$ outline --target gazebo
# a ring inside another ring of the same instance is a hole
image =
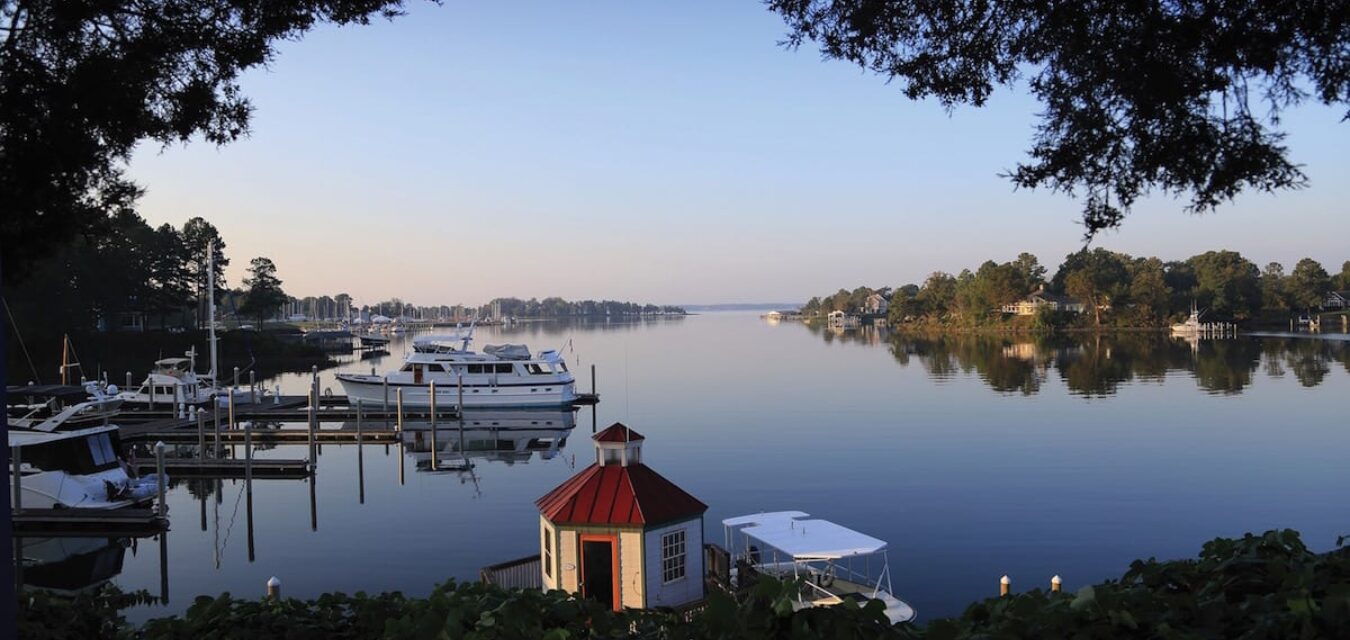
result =
[[[676,607],[703,599],[703,517],[706,505],[642,463],[643,436],[618,422],[592,437],[596,448],[596,461],[535,502],[540,511],[542,588],[563,590],[602,602],[618,610],[626,608]]]

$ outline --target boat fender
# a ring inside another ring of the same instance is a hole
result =
[[[825,588],[833,585],[835,581],[835,577],[831,573],[821,572],[816,577],[816,581],[818,586]]]

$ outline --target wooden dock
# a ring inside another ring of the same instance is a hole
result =
[[[65,508],[61,509],[23,509],[11,516],[15,535],[36,535],[62,537],[73,536],[144,536],[157,534],[168,529],[168,520],[149,508],[130,508],[107,510]]]
[[[165,472],[170,476],[224,478],[245,478],[248,461],[237,459],[165,458]],[[253,478],[258,479],[298,479],[307,477],[312,473],[307,460],[277,459],[255,459],[251,461]],[[156,471],[156,462],[152,460],[143,460],[133,464],[139,473],[150,473]]]
[[[175,429],[160,431],[143,430],[130,435],[124,433],[123,440],[156,442],[161,440],[167,444],[195,444],[199,442],[199,436],[193,424],[193,428]],[[308,429],[254,429],[251,436],[256,444],[307,444],[309,440]],[[319,429],[315,431],[315,442],[319,444],[340,443],[354,443],[358,441],[357,432],[353,430]],[[398,442],[398,431],[390,429],[379,428],[363,430],[360,439],[361,443],[378,444],[392,444]],[[221,444],[241,444],[245,442],[245,432],[237,429],[232,431],[222,430],[219,435]],[[208,428],[205,436],[208,446],[215,443],[215,433]]]

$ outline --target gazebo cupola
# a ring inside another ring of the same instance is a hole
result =
[[[621,423],[616,423],[593,437],[597,455],[596,462],[602,466],[610,465],[627,466],[641,464],[641,448],[645,437]]]

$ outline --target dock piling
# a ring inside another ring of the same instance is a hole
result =
[[[205,432],[205,417],[203,412],[194,409],[194,414],[196,419],[198,434],[198,445],[199,449],[198,460],[204,460],[206,443]]]
[[[166,477],[164,468],[165,460],[164,462],[166,444],[162,441],[158,441],[154,447],[156,457],[157,485],[157,514],[162,517],[166,514],[167,509],[166,504]]]
[[[235,391],[232,387],[228,392],[228,402],[227,425],[227,429],[232,431],[237,428],[235,417]]]
[[[279,578],[275,576],[271,576],[266,583],[266,593],[268,598],[274,600],[279,600],[281,595],[281,582]]]
[[[238,387],[239,383],[239,367],[235,366],[233,369],[233,380],[232,387]]]
[[[1051,578],[1050,583],[1050,588],[1051,592],[1060,592],[1062,588],[1062,578],[1058,575],[1056,575]]]
[[[21,468],[22,447],[14,447],[10,449],[11,455],[13,480],[12,483],[13,489],[12,510],[15,514],[22,510],[22,491]]]
[[[592,364],[590,367],[591,379],[591,391],[593,395],[596,394],[596,365]]]
[[[396,431],[401,434],[404,428],[403,396],[402,391],[404,391],[400,388],[395,390],[396,410]]]
[[[257,395],[257,389],[255,371],[250,370],[249,374],[250,398],[251,404],[257,404],[258,400]]]
[[[436,471],[438,467],[437,436],[437,423],[436,384],[434,379],[429,382],[430,438],[431,455],[430,462],[430,467],[432,471]]]
[[[252,436],[253,423],[251,420],[244,423],[244,434],[245,440],[244,444],[245,452],[245,484],[246,490],[251,496],[252,490],[253,467]]]
[[[1004,597],[1009,595],[1011,590],[1011,581],[1008,575],[1004,575],[1000,580],[1000,596]]]
[[[126,370],[125,381],[126,381],[124,390],[129,391],[133,391],[132,380],[132,372]]]
[[[273,405],[280,405],[281,401],[281,387],[279,384],[274,386],[274,396]]]
[[[383,413],[385,417],[385,425],[388,429],[389,403],[389,389],[387,375],[383,379]]]
[[[316,433],[318,418],[317,414],[318,404],[320,400],[319,395],[317,378],[314,378],[311,385],[310,399],[308,417],[308,435],[309,457],[311,469],[316,468],[317,464]]]

